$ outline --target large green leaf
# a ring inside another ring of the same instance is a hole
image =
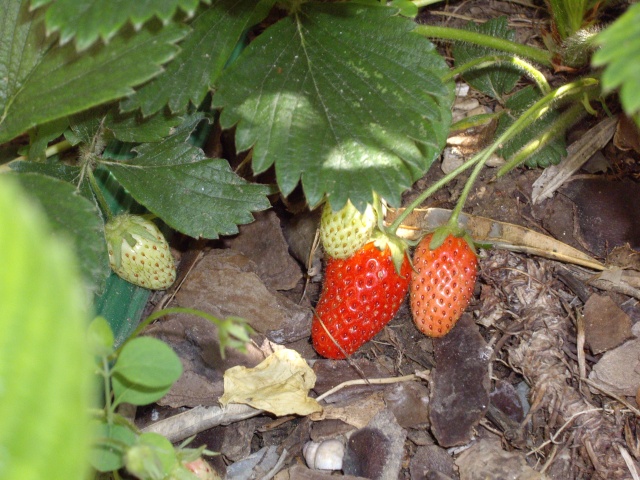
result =
[[[82,196],[74,186],[67,182],[37,173],[15,174],[22,185],[32,196],[38,200],[47,216],[53,230],[57,235],[71,241],[77,261],[90,293],[97,293],[103,288],[105,280],[110,273],[102,220],[95,203]]]
[[[0,478],[25,480],[56,479],[81,480],[87,478],[89,445],[91,441],[88,412],[91,388],[91,360],[86,349],[87,304],[72,248],[49,230],[46,217],[18,187],[15,175],[0,175],[0,307]]]
[[[631,6],[621,17],[597,36],[595,41],[602,46],[594,55],[592,60],[593,66],[606,66],[602,78],[603,89],[608,92],[620,87],[620,101],[625,112],[634,118],[640,128],[640,62],[640,35],[638,35],[638,25],[640,25],[640,3]]]
[[[184,124],[177,128],[175,134],[160,142],[142,145],[136,149],[138,155],[131,160],[105,165],[136,201],[140,203],[174,229],[193,237],[216,238],[220,235],[237,234],[237,225],[253,222],[252,212],[269,208],[266,186],[248,183],[232,171],[226,159],[208,159],[201,149],[190,144],[187,139],[202,117],[195,115],[187,118]]]
[[[317,205],[327,193],[333,208],[341,208],[349,197],[360,210],[371,201],[374,190],[392,205],[399,205],[401,194],[426,172],[443,147],[450,122],[450,108],[453,96],[451,86],[439,80],[448,67],[428,40],[411,32],[415,25],[411,20],[395,15],[396,9],[353,3],[309,3],[301,6],[298,12],[276,23],[261,34],[221,76],[213,100],[214,106],[223,108],[220,121],[225,129],[237,124],[236,143],[239,152],[253,147],[253,167],[256,172],[262,172],[275,165],[278,185],[286,196],[301,182],[309,204]]]
[[[504,94],[511,92],[521,77],[521,72],[511,65],[501,64],[468,72],[463,74],[464,80],[477,90],[504,103]],[[508,28],[507,18],[503,16],[488,21],[479,25],[472,22],[465,26],[467,30],[513,41],[515,37],[515,31]],[[478,58],[501,53],[497,50],[464,43],[456,43],[452,49],[456,67]]]
[[[19,67],[23,60],[23,40],[16,45],[11,44],[15,40],[4,38],[0,52],[0,64],[13,67],[5,68],[6,74],[0,74],[0,111],[4,112],[0,118],[0,142],[8,140],[38,124],[57,119],[130,94],[132,87],[148,80],[162,71],[161,64],[172,58],[178,50],[174,44],[186,34],[185,28],[172,25],[162,28],[154,23],[137,32],[129,29],[112,39],[108,45],[98,44],[81,54],[76,51],[73,45],[62,46],[54,45],[44,55],[28,46],[25,60],[30,64],[29,68]],[[32,19],[21,19],[39,32],[40,20],[36,11]],[[35,42],[41,40],[36,35]]]
[[[199,105],[229,59],[246,29],[262,20],[272,7],[274,0],[216,0],[211,7],[202,11],[190,24],[193,29],[181,44],[181,51],[171,63],[167,65],[166,72],[151,81],[122,103],[123,109],[127,111],[140,108],[145,116],[157,112],[167,104],[172,112],[180,112],[185,110],[189,104]]]
[[[111,39],[124,24],[129,21],[138,27],[155,16],[165,22],[169,21],[179,8],[189,15],[193,14],[200,0],[57,0],[46,11],[46,23],[48,32],[59,32],[61,44],[67,43],[70,39],[74,38],[78,50],[84,50],[100,38],[107,40]],[[32,0],[31,4],[36,7],[51,3],[51,0]]]

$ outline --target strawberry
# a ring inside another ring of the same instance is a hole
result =
[[[338,212],[334,212],[328,202],[324,206],[321,219],[320,236],[325,252],[329,257],[343,259],[349,258],[369,240],[377,223],[377,216],[372,206],[368,205],[364,213],[360,213],[349,200],[346,205]]]
[[[105,233],[108,249],[110,265],[116,274],[133,284],[146,288],[160,290],[165,289],[172,285],[176,277],[176,268],[167,241],[154,223],[140,216],[127,214],[123,214],[114,217],[105,224]]]
[[[385,235],[379,234],[376,240],[367,243],[348,259],[329,258],[326,265],[325,280],[312,325],[312,336],[313,346],[319,354],[327,358],[340,359],[355,352],[358,348],[371,339],[395,316],[405,297],[408,289],[411,271],[410,262],[404,250],[387,241]],[[399,268],[395,268],[397,263],[401,264]]]
[[[438,246],[437,241],[432,243],[434,234],[429,234],[421,240],[415,250],[413,259],[414,269],[411,280],[410,293],[410,303],[414,322],[420,331],[429,337],[440,337],[445,335],[451,330],[470,302],[473,293],[477,270],[477,257],[466,238],[448,234]]]

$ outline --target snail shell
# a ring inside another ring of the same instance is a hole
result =
[[[303,454],[306,462],[310,469],[329,470],[341,470],[345,449],[343,443],[336,439],[331,439],[320,442],[307,442],[303,448]]]

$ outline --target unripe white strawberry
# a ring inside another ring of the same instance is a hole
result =
[[[111,267],[117,275],[129,282],[142,287],[150,289],[163,290],[172,285],[176,277],[176,268],[167,241],[156,225],[151,221],[140,216],[128,214],[123,214],[114,217],[105,224],[105,234]]]
[[[372,206],[368,205],[364,213],[360,213],[349,200],[346,205],[338,212],[334,212],[328,202],[324,206],[321,219],[320,235],[324,249],[329,257],[341,259],[349,258],[369,240],[377,223],[377,216]]]

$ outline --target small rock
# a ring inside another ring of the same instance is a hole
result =
[[[438,478],[433,476],[437,473],[444,475],[444,478],[452,478],[456,476],[455,464],[451,455],[444,449],[436,445],[430,445],[419,447],[411,458],[410,467],[411,480],[422,480],[426,478]]]
[[[457,150],[451,147],[444,148],[443,159],[441,165],[441,169],[443,173],[447,174],[459,167],[464,163],[464,159],[457,151]]]
[[[526,460],[525,453],[518,451],[508,452],[502,449],[499,439],[481,439],[458,456],[455,462],[459,470],[460,480],[512,479],[523,480],[543,480],[544,476],[529,466]]]
[[[385,390],[384,398],[387,406],[393,413],[399,425],[404,428],[416,428],[422,425],[428,425],[429,419],[428,412],[429,396],[429,392],[426,386],[418,382],[413,381],[411,382],[400,382]]]
[[[618,346],[631,337],[631,321],[629,317],[609,296],[604,295],[592,294],[584,305],[583,313],[585,324],[585,339],[591,350],[596,355],[612,349]]]
[[[609,391],[616,394],[632,397],[636,395],[638,387],[640,384],[640,339],[634,339],[628,341],[616,348],[605,353],[595,366],[589,375],[589,378]]]
[[[375,416],[368,426],[353,433],[348,440],[343,466],[344,473],[348,475],[362,476],[374,480],[398,480],[401,468],[404,452],[404,444],[406,437],[406,431],[400,427],[392,413],[388,410],[384,410]]]
[[[462,445],[471,439],[475,427],[484,416],[489,404],[489,367],[492,351],[480,334],[478,328],[470,314],[464,314],[455,327],[448,335],[440,339],[433,339],[436,368],[432,370],[432,391],[430,411],[431,429],[440,446],[447,447]]]

